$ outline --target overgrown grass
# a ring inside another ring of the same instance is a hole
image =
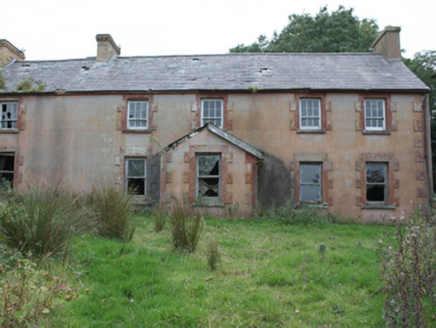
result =
[[[188,205],[183,205],[177,204],[171,209],[170,216],[170,227],[172,239],[172,243],[175,250],[185,251],[191,253],[195,252],[204,228],[204,220],[202,216],[191,207]]]
[[[88,236],[76,238],[73,263],[78,263],[74,269],[81,274],[83,286],[78,292],[78,297],[70,302],[64,309],[51,317],[51,323],[58,326],[119,327],[145,326],[152,327],[269,327],[316,327],[326,325],[336,327],[366,327],[383,326],[383,305],[385,300],[379,274],[380,267],[377,261],[377,242],[388,232],[392,233],[396,228],[391,227],[353,224],[307,225],[280,225],[276,221],[207,219],[202,240],[215,240],[219,246],[221,259],[219,267],[212,274],[206,258],[208,242],[199,242],[196,254],[173,252],[171,232],[166,230],[158,234],[153,232],[154,221],[150,218],[141,224],[130,244]],[[320,257],[319,248],[322,242],[329,248],[323,262]]]

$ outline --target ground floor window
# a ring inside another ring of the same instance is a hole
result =
[[[146,158],[126,158],[126,183],[127,191],[131,194],[136,195],[140,195],[145,196],[146,192]]]
[[[13,187],[14,173],[14,167],[15,157],[13,153],[0,153],[0,184],[4,183],[5,181],[10,183],[11,187]]]
[[[321,185],[322,178],[322,163],[300,163],[300,202],[313,202],[320,203],[322,200],[322,183]]]
[[[207,154],[203,155],[197,155],[197,198],[204,198],[219,199],[220,195],[220,183],[221,175],[220,160],[221,158],[219,154]]]
[[[374,202],[381,203],[387,203],[387,163],[366,163],[366,199],[368,203]]]

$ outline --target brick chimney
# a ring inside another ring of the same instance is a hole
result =
[[[15,46],[8,41],[4,39],[0,39],[0,65],[5,63],[2,61],[8,62],[14,59],[19,60],[24,60],[25,58],[24,52],[15,47]]]
[[[97,46],[97,62],[108,62],[115,56],[121,55],[120,54],[121,49],[115,43],[111,35],[107,34],[98,34],[97,36],[96,34]]]
[[[373,52],[377,53],[381,53],[386,59],[397,59],[401,58],[400,38],[399,36],[401,29],[400,27],[386,26],[384,30],[380,32],[379,36],[377,38],[374,42],[372,48],[373,46]]]

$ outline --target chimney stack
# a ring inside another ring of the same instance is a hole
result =
[[[372,48],[373,46],[373,52],[377,53],[381,53],[386,59],[401,59],[400,37],[399,36],[401,29],[400,27],[386,26],[384,30],[382,31],[374,42]]]
[[[14,59],[19,60],[24,60],[25,58],[24,52],[15,47],[15,46],[8,41],[4,39],[0,39],[0,64],[4,64],[4,62],[1,62],[5,60],[6,63]]]
[[[115,56],[121,55],[120,54],[121,49],[115,43],[111,35],[107,34],[99,34],[96,36],[97,44],[97,62],[108,62]]]

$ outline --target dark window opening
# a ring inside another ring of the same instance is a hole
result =
[[[2,184],[5,182],[9,183],[11,187],[13,187],[14,171],[14,166],[15,158],[13,154],[0,154],[0,183]]]
[[[198,189],[197,196],[200,197],[216,198],[220,196],[220,155],[202,155],[197,157],[197,184],[198,182],[197,191]]]
[[[127,190],[130,194],[135,195],[139,195],[144,196],[146,193],[146,189],[145,185],[146,179],[146,162],[144,158],[134,158],[126,160],[126,182]]]
[[[366,198],[368,202],[381,202],[386,203],[387,199],[387,164],[383,163],[366,163]]]
[[[18,103],[0,103],[1,112],[0,115],[0,128],[3,129],[16,129],[17,125],[17,123]]]

